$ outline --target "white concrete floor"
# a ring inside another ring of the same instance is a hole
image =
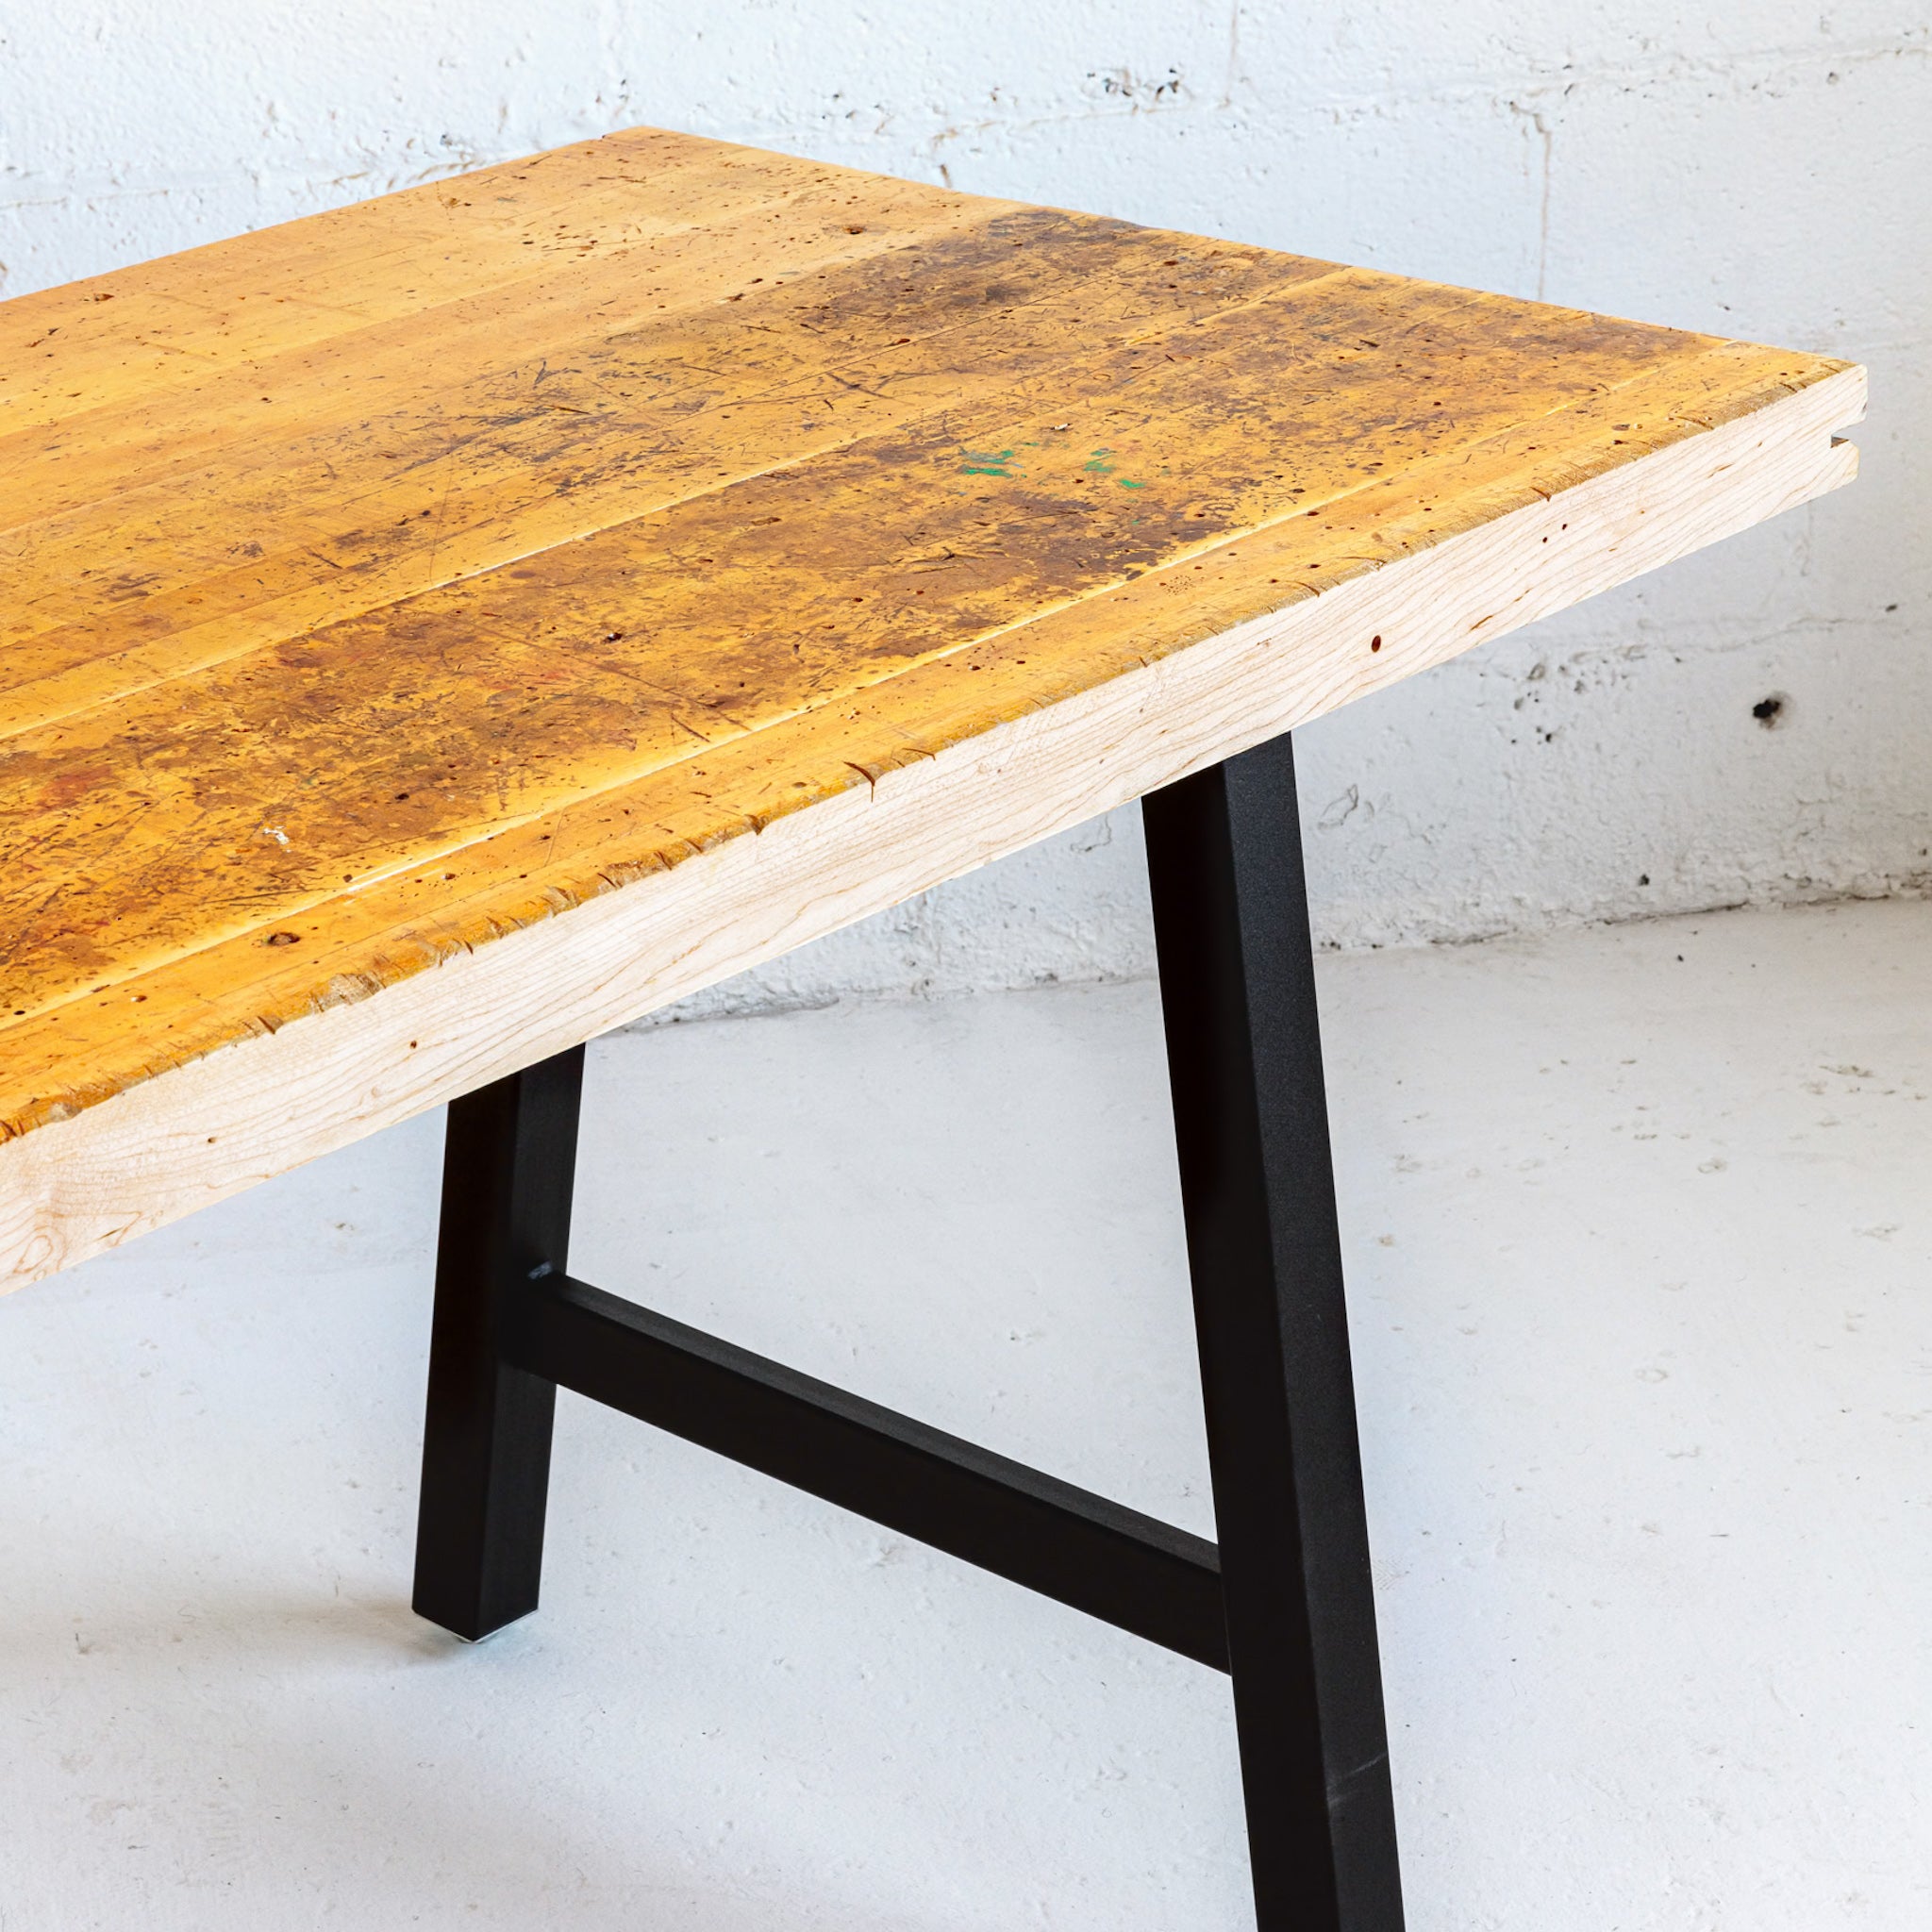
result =
[[[0,1925],[6,1932],[411,1926],[769,1932],[1224,1932],[1242,1925],[1244,1879],[1230,1719],[1222,1679],[569,1397],[562,1404],[544,1610],[485,1646],[466,1648],[411,1619],[407,1598],[440,1121],[413,1123],[0,1307]],[[1928,1641],[1932,1602],[1932,906],[1882,904],[1576,932],[1541,941],[1330,958],[1323,972],[1370,1493],[1412,1932],[1805,1932],[1932,1924]],[[594,1051],[577,1272],[1199,1529],[1209,1529],[1154,990],[1131,985],[714,1023],[610,1039]]]

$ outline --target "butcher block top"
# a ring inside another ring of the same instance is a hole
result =
[[[667,132],[637,129],[0,304],[0,1282],[43,1274],[1196,769],[1848,480],[1857,453],[1831,434],[1862,411],[1862,372],[1842,363],[1060,210],[964,194]]]

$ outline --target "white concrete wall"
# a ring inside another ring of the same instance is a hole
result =
[[[1932,298],[1932,9],[1925,0],[1746,0],[1746,5],[1398,0],[1216,0],[886,7],[834,0],[544,0],[282,5],[229,0],[66,0],[0,17],[0,290],[19,291],[617,125],[654,122],[901,173],[1868,360],[1875,396],[1857,488],[1308,730],[1303,761],[1320,929],[1343,946],[1444,938],[1737,902],[1915,891],[1932,877],[1932,692],[1927,354]],[[822,945],[722,998],[726,1003],[1139,974],[1150,965],[1131,812]],[[1785,701],[1770,730],[1751,711],[1773,693]]]

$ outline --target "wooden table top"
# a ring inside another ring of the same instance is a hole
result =
[[[844,924],[1847,480],[1856,453],[1829,433],[1861,413],[1862,372],[1836,362],[640,129],[0,304],[4,665],[0,665],[0,1280],[40,1274]]]

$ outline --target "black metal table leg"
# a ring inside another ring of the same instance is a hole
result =
[[[1147,797],[1143,807],[1254,1881],[1260,1932],[1399,1932],[1403,1913],[1291,747],[1287,736]]]
[[[465,1637],[480,1638],[537,1607],[555,1391],[570,1388],[1232,1674],[1260,1932],[1400,1932],[1402,1912],[1291,755],[1286,738],[1146,799],[1149,859],[1220,1542],[1217,1546],[572,1279],[566,1260],[584,1054],[573,1050],[455,1102],[449,1110],[415,1590],[420,1613]]]
[[[538,1602],[556,1384],[514,1361],[508,1332],[522,1311],[518,1297],[533,1268],[545,1263],[561,1270],[567,1258],[584,1053],[580,1046],[456,1100],[448,1109],[413,1603],[418,1613],[467,1639],[477,1640],[534,1610]]]

